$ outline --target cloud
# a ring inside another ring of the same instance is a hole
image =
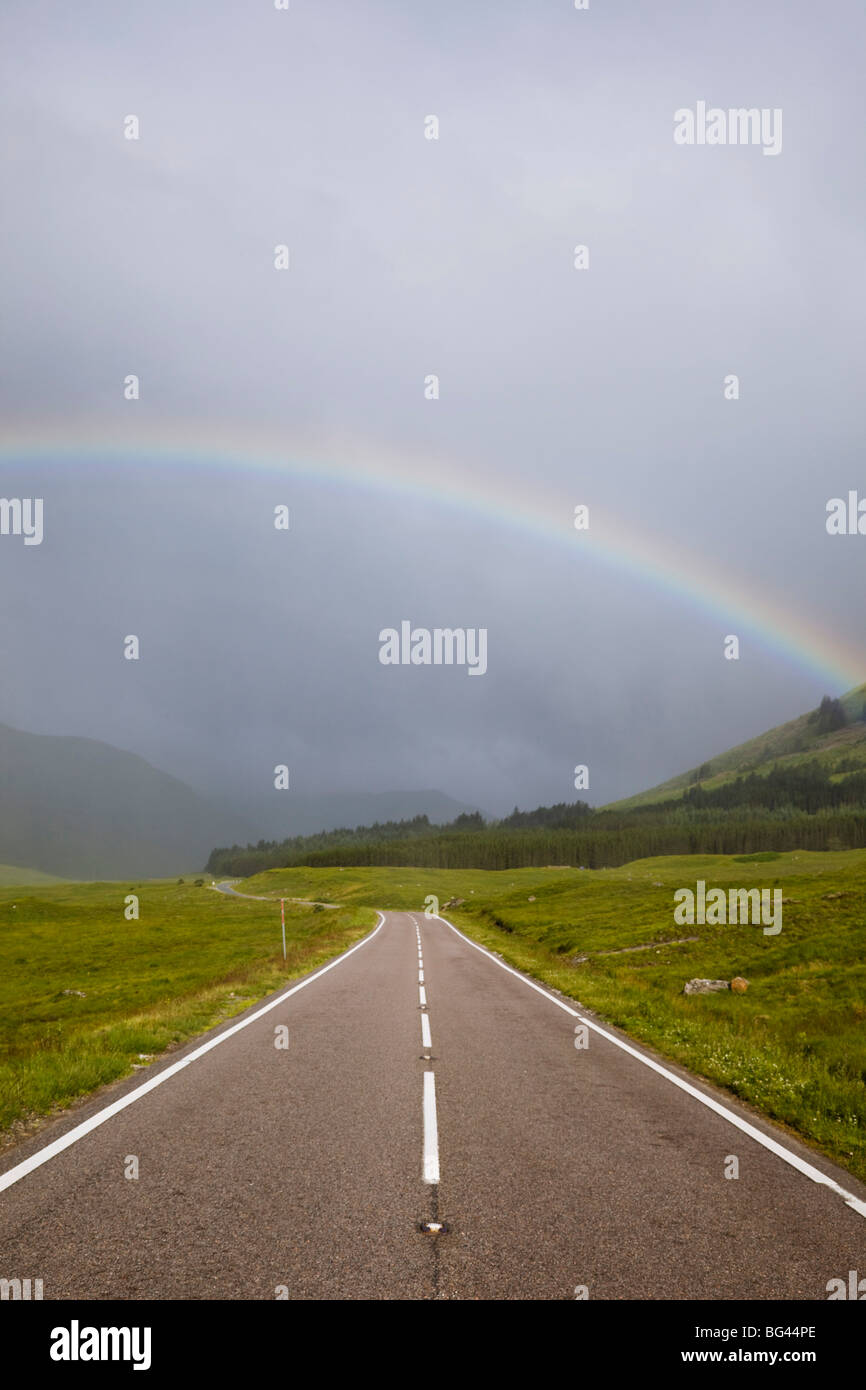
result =
[[[0,576],[22,596],[0,621],[4,655],[0,719],[33,730],[104,737],[202,785],[254,790],[275,761],[291,760],[299,778],[320,792],[430,785],[493,810],[570,797],[569,768],[589,762],[593,800],[626,794],[816,703],[821,677],[753,641],[736,670],[721,659],[722,630],[702,610],[623,573],[574,566],[567,551],[496,520],[496,489],[552,488],[709,553],[735,576],[844,634],[858,630],[863,572],[856,541],[833,547],[823,532],[824,502],[861,480],[862,282],[862,122],[852,100],[863,14],[846,4],[816,34],[812,7],[728,5],[719,17],[682,3],[631,11],[447,5],[415,11],[344,4],[279,12],[177,2],[124,11],[95,1],[45,21],[30,5],[6,6],[2,176],[12,215],[3,270],[7,322],[0,403],[37,438],[41,423],[103,422],[117,440],[117,459],[33,464],[4,454],[2,495],[46,497],[46,543],[30,555],[0,539]],[[339,437],[405,457],[408,475],[422,454],[466,469],[491,492],[488,517],[334,482],[227,473],[163,458],[132,466],[123,453],[140,420],[170,436],[176,422],[327,443]],[[378,666],[376,634],[406,617],[420,625],[487,626],[490,668],[482,681]],[[784,108],[785,150],[678,148],[672,140],[674,110],[701,100]],[[290,500],[298,525],[276,539],[265,520],[276,501]],[[141,629],[143,658],[134,671],[119,656],[123,634]],[[122,400],[126,373],[141,376],[141,401]],[[740,401],[723,401],[726,373],[741,376]],[[141,140],[123,140],[123,116],[140,116]],[[590,246],[590,270],[573,270],[574,244]],[[291,270],[273,270],[273,247],[290,246]],[[440,400],[424,401],[424,377],[440,376]],[[424,117],[439,115],[440,140],[424,140]]]

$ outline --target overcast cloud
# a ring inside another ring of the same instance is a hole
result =
[[[863,641],[865,537],[829,538],[824,525],[826,499],[866,486],[862,449],[864,358],[864,127],[861,88],[866,16],[861,3],[592,3],[585,13],[559,3],[292,3],[286,14],[265,0],[40,6],[6,0],[2,20],[3,327],[0,401],[16,440],[49,427],[74,446],[85,424],[116,444],[116,456],[0,457],[0,496],[45,498],[43,545],[0,536],[0,721],[36,732],[87,735],[133,750],[198,787],[248,797],[271,785],[274,764],[287,763],[299,793],[434,787],[491,812],[574,798],[572,767],[589,764],[593,803],[630,794],[840,692],[832,677],[692,601],[501,518],[497,496],[547,492],[686,544],[727,574],[856,647]],[[285,439],[287,459],[386,455],[404,461],[406,483],[465,469],[491,497],[490,514],[363,481],[184,463],[184,438],[220,436]],[[418,626],[488,628],[488,673],[474,680],[459,668],[381,666],[378,632],[407,618]],[[673,113],[701,102],[783,110],[783,148],[676,146]],[[156,433],[178,448],[132,458],[127,447]],[[743,632],[741,661],[723,660],[723,636]],[[273,507],[291,505],[291,533],[274,532]],[[126,374],[140,375],[141,400],[123,400]],[[723,400],[725,374],[739,374],[740,400]],[[123,660],[122,641],[140,635],[141,660]],[[274,270],[275,244],[290,246],[290,270]],[[424,400],[426,374],[439,374],[441,399]],[[589,270],[572,268],[575,244],[590,247]],[[127,114],[139,116],[140,139],[123,139]],[[424,139],[427,115],[439,117],[439,140]]]

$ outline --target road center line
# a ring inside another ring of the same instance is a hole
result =
[[[432,1048],[432,1041],[429,1017],[426,1013],[422,1013],[421,1018],[422,1044],[427,1049]]]
[[[348,950],[247,1017],[198,1047],[184,1057],[70,1130],[58,1139],[0,1175],[0,1191],[7,1189],[117,1114],[222,1043],[285,1002],[289,998],[343,962],[373,939],[381,929],[386,919],[379,911],[379,922],[370,934]]]
[[[425,1183],[438,1184],[439,1176],[438,1131],[437,1121],[434,1072],[425,1070],[423,1086],[423,1109],[424,1129],[423,1152],[423,1174]]]
[[[486,956],[497,965],[531,988],[587,1027],[661,1076],[714,1112],[817,1184],[827,1187],[843,1198],[846,1204],[862,1217],[866,1217],[866,1202],[844,1188],[834,1180],[732,1111],[711,1096],[703,1092],[572,1008],[540,985],[503,962],[484,947],[473,941],[446,919],[438,918],[470,946]]]
[[[426,1008],[427,1004],[426,993],[425,987],[421,984],[419,987],[419,997],[420,1005]]]

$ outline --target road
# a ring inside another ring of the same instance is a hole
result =
[[[654,1071],[652,1055],[610,1029],[589,1028],[582,1048],[579,1006],[542,991],[466,940],[446,922],[416,913],[387,912],[374,933],[330,965],[82,1105],[0,1159],[0,1277],[42,1278],[45,1299],[573,1299],[584,1291],[590,1299],[827,1299],[827,1281],[866,1267],[866,1190],[831,1164],[669,1063]],[[437,1234],[418,1229],[426,1221],[444,1226]],[[725,1178],[735,1156],[740,1176]]]
[[[241,892],[234,888],[233,884],[241,880],[226,880],[219,883],[212,883],[213,890],[229,896],[247,898],[252,900],[276,902],[280,900],[275,894],[259,895],[253,895]],[[340,905],[336,904],[303,898],[287,897],[284,901],[332,909],[338,909]]]

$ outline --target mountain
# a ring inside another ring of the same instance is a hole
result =
[[[610,804],[600,809],[622,811],[641,806],[681,800],[687,789],[699,781],[706,792],[747,774],[766,775],[772,769],[792,769],[803,763],[818,763],[831,776],[866,771],[866,687],[865,683],[849,691],[835,702],[826,697],[819,708],[773,728],[744,743],[708,759],[701,765],[634,796]],[[839,710],[846,723],[840,723]]]
[[[0,864],[0,887],[19,887],[42,886],[52,884],[59,884],[65,882],[60,877],[43,872],[39,870],[4,864]]]
[[[17,866],[67,879],[127,879],[174,876],[204,865],[215,846],[229,846],[352,825],[427,814],[433,822],[449,821],[469,807],[435,790],[312,796],[277,791],[252,803],[233,797],[224,803],[205,796],[136,755],[88,738],[32,734],[0,724],[0,864]]]
[[[204,864],[213,845],[228,835],[249,831],[237,817],[230,817],[179,780],[151,766],[143,758],[91,739],[28,733],[0,724],[0,862],[23,865],[68,879],[113,879],[170,876]]]

